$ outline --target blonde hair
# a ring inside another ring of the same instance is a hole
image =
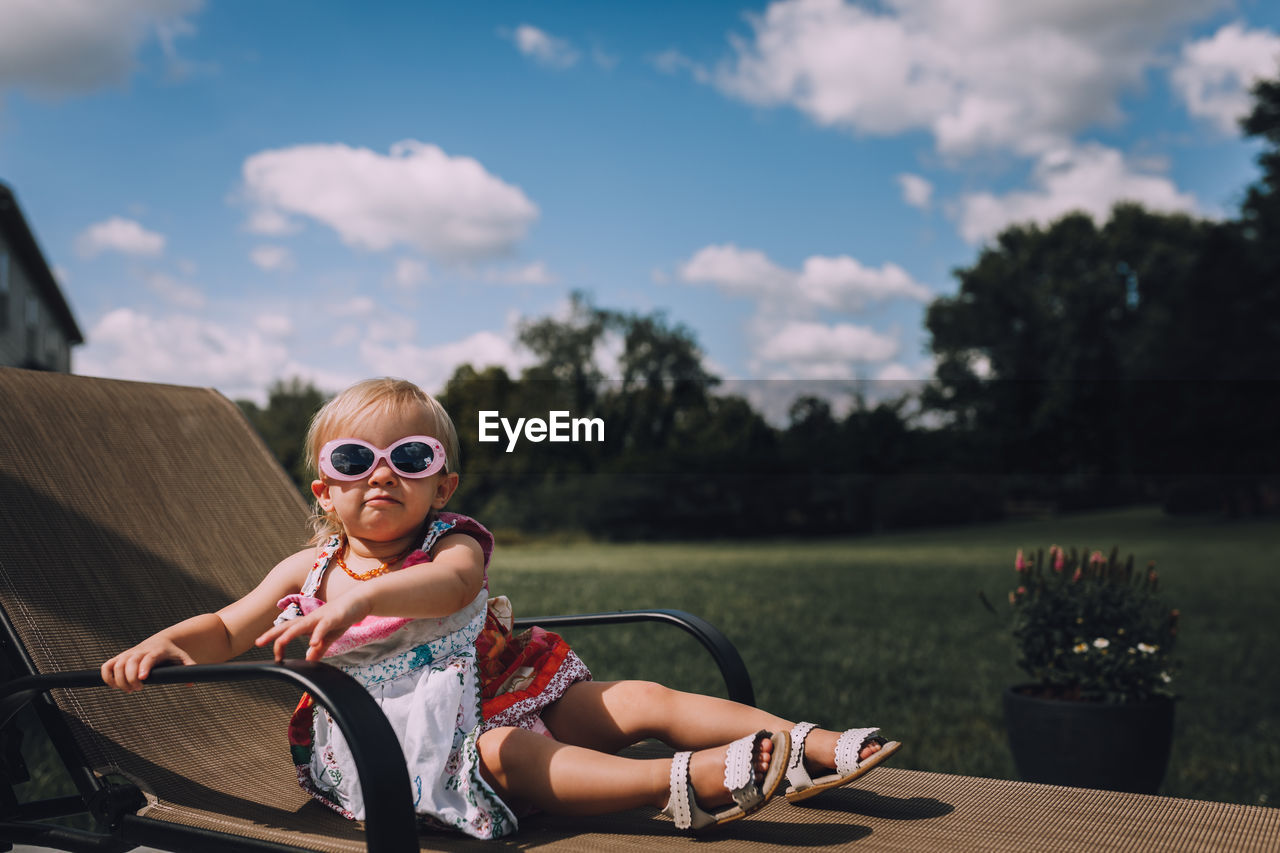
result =
[[[320,478],[319,455],[324,443],[342,436],[342,431],[355,420],[368,415],[379,416],[399,409],[419,406],[433,425],[431,435],[442,442],[447,460],[442,473],[460,473],[460,452],[456,429],[451,418],[438,400],[408,380],[383,377],[358,382],[340,393],[322,406],[312,419],[306,435],[305,446],[308,470],[313,478]],[[311,544],[320,544],[336,534],[341,535],[346,532],[336,513],[324,511],[317,503],[314,507],[312,522],[314,533]]]

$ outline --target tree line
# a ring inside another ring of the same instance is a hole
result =
[[[533,531],[572,530],[613,538],[842,533],[992,519],[1023,508],[1084,509],[1158,499],[1172,512],[1260,513],[1276,509],[1280,453],[1273,438],[1280,359],[1280,92],[1279,80],[1259,82],[1243,131],[1261,142],[1261,177],[1245,190],[1237,216],[1213,221],[1121,204],[1100,224],[1084,214],[1070,214],[1046,226],[1026,224],[1008,227],[966,267],[955,270],[957,292],[934,300],[924,316],[936,373],[917,389],[889,395],[873,386],[840,395],[804,392],[792,399],[784,423],[773,423],[742,393],[708,372],[694,332],[660,312],[637,314],[598,307],[584,294],[574,294],[568,316],[525,320],[518,337],[535,362],[515,376],[496,366],[459,365],[439,395],[459,429],[464,477],[457,505],[495,526]],[[239,403],[278,459],[309,496],[300,437],[325,395],[305,382],[290,379],[271,388],[266,406]],[[605,423],[605,441],[524,443],[507,453],[507,440],[480,442],[478,412],[495,411],[512,421],[560,411]],[[617,353],[617,376],[603,376],[597,353]]]

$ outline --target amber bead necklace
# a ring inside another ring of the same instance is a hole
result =
[[[349,568],[344,559],[344,555],[347,545],[345,538],[333,558],[336,563],[347,575],[358,581],[366,581],[385,574],[391,571],[391,566],[408,556],[417,547],[412,544],[406,549],[391,559],[381,563],[376,567],[365,572],[358,573]]]

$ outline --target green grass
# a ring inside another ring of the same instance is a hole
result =
[[[948,773],[1015,778],[1001,719],[1000,692],[1008,685],[1025,679],[1016,666],[1003,602],[1014,581],[1012,565],[1015,549],[1065,545],[1132,552],[1140,563],[1155,559],[1168,604],[1181,609],[1179,702],[1173,755],[1162,794],[1273,806],[1280,794],[1280,638],[1274,624],[1280,617],[1280,526],[1277,522],[1169,519],[1151,508],[1099,514],[839,540],[635,544],[529,543],[498,548],[490,575],[494,593],[510,595],[519,615],[660,607],[687,609],[715,623],[736,643],[752,675],[758,704],[786,717],[809,719],[831,726],[874,724],[905,745],[894,765]],[[600,679],[647,678],[689,690],[725,694],[714,666],[692,639],[668,626],[583,628],[564,632]],[[995,617],[980,604],[977,591],[983,590],[1001,615]]]

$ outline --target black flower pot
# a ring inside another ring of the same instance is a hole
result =
[[[1159,696],[1147,702],[1116,704],[1038,698],[1021,691],[1036,689],[1028,684],[1006,689],[1003,698],[1005,719],[1017,772],[1024,781],[1151,794],[1156,794],[1165,774],[1172,744],[1174,700]]]

